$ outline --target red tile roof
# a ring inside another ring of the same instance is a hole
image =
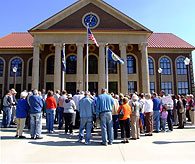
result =
[[[29,33],[25,32],[15,32],[13,33],[12,33],[4,37],[0,38],[0,48],[32,48],[33,38]]]
[[[148,39],[148,47],[151,48],[164,48],[181,49],[195,49],[195,47],[188,43],[182,39],[171,33],[153,33]]]
[[[148,39],[148,47],[151,48],[164,48],[183,49],[195,49],[195,47],[191,45],[185,41],[173,34],[169,33],[153,33]],[[33,48],[32,44],[33,42],[33,38],[29,33],[25,32],[14,32],[4,37],[0,38],[0,48]]]

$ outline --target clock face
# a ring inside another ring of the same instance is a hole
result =
[[[84,15],[83,18],[83,24],[86,28],[88,23],[88,26],[92,29],[98,26],[99,22],[99,18],[96,14],[92,13],[88,13]]]

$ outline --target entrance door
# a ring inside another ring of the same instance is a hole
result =
[[[98,82],[89,82],[89,90],[91,93],[94,92],[97,94],[98,92]]]
[[[66,82],[66,89],[67,93],[72,94],[72,95],[76,94],[76,82]]]
[[[118,94],[118,83],[116,82],[109,82],[109,87],[108,85],[109,89],[109,93],[114,92],[112,93]]]

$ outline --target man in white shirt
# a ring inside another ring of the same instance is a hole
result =
[[[79,102],[84,96],[84,92],[82,91],[77,90],[77,92],[73,97],[73,101],[75,102],[76,106],[76,115],[75,124],[75,128],[79,128],[80,126],[80,117],[78,109],[79,109]]]

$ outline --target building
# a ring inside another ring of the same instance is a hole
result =
[[[12,88],[16,83],[16,90],[19,92],[24,89],[29,90],[33,88],[58,90],[62,88],[62,79],[61,62],[62,46],[65,42],[66,66],[66,73],[64,78],[66,91],[74,93],[78,89],[85,90],[86,86],[86,40],[87,35],[86,28],[86,24],[88,23],[99,44],[98,48],[90,40],[89,51],[89,91],[100,92],[101,88],[105,87],[105,48],[107,43],[112,51],[124,59],[125,65],[120,65],[109,60],[109,91],[117,93],[120,92],[124,93],[131,92],[148,92],[164,90],[168,93],[173,93],[178,94],[194,92],[194,86],[192,62],[192,52],[195,47],[171,33],[154,33],[143,25],[119,11],[103,1],[99,0],[80,0],[32,28],[28,32],[20,33],[12,33],[4,37],[0,38],[0,92],[2,96],[6,89]],[[183,63],[186,57],[190,59],[190,63],[187,66]],[[17,66],[16,74],[12,71],[15,66]],[[157,72],[159,68],[163,69],[161,73]]]

